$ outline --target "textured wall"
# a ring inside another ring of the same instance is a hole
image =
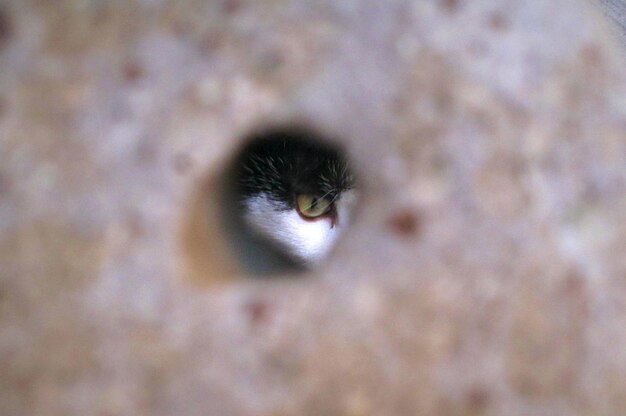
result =
[[[626,415],[626,89],[625,66],[597,12],[588,3],[565,0],[288,1],[284,0],[164,1],[0,1],[0,415],[380,415]],[[219,174],[249,129],[260,124],[298,120],[343,139],[361,174],[364,196],[355,224],[324,267],[295,279],[258,279],[242,277],[224,245],[214,207]]]

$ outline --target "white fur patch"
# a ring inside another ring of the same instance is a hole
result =
[[[315,264],[324,258],[333,246],[337,238],[344,228],[348,220],[349,203],[354,198],[346,198],[345,204],[338,200],[337,207],[337,222],[333,228],[331,218],[322,218],[315,220],[304,220],[296,210],[281,211],[278,204],[270,199],[265,195],[261,194],[247,200],[244,218],[247,223],[261,235],[283,248],[290,256],[308,264]]]

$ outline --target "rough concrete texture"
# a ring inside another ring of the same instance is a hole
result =
[[[598,11],[585,2],[569,0],[263,1],[253,0],[173,1],[1,0],[0,9],[0,415],[378,415],[626,415],[626,68]],[[354,225],[326,264],[309,274],[273,279],[244,277],[232,262],[214,211],[219,174],[246,134],[254,126],[296,120],[342,139],[361,173],[363,198]]]

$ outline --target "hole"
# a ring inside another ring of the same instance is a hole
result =
[[[306,270],[319,264],[328,257],[339,238],[350,224],[350,217],[356,202],[355,178],[344,151],[336,145],[337,141],[304,127],[288,126],[255,131],[246,138],[243,147],[234,157],[223,178],[221,208],[224,227],[235,256],[246,273],[257,275],[263,275]]]

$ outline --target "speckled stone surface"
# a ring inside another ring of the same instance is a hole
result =
[[[281,0],[170,1],[0,0],[0,415],[281,415],[454,415],[626,415],[626,66],[599,12],[588,3],[562,0],[289,1]],[[355,223],[327,263],[310,274],[264,280],[242,276],[232,261],[215,214],[216,182],[248,130],[265,124],[296,121],[330,133],[348,148],[362,179],[363,196]]]

